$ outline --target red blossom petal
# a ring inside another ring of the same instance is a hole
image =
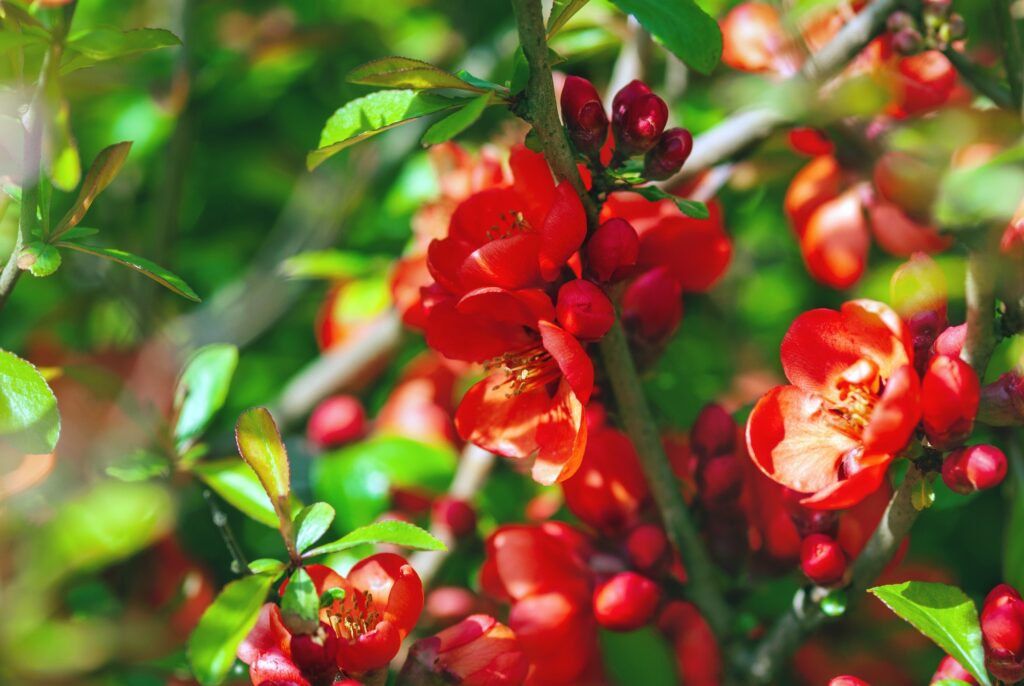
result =
[[[299,668],[293,663],[289,657],[276,648],[266,652],[260,653],[254,662],[250,666],[250,678],[255,686],[259,686],[265,682],[276,683],[293,683],[299,686],[310,686]]]
[[[545,389],[537,389],[509,397],[505,386],[497,386],[506,379],[502,372],[484,379],[469,389],[461,401],[455,416],[456,428],[463,439],[490,451],[507,457],[524,458],[533,453],[537,448],[536,434],[539,417],[548,411],[551,401]]]
[[[237,649],[237,656],[244,663],[251,664],[256,660],[259,654],[275,650],[286,654],[290,640],[290,634],[283,624],[279,607],[273,603],[266,603],[262,607],[256,624]]]
[[[402,638],[398,630],[392,622],[385,620],[378,623],[374,629],[357,637],[351,641],[342,638],[338,643],[337,662],[339,669],[352,674],[359,674],[386,666],[397,654],[401,646]]]
[[[457,310],[456,304],[450,297],[439,301],[430,308],[427,321],[426,340],[429,346],[450,359],[478,362],[489,360],[510,350],[530,345],[536,339],[519,325],[498,321],[488,316],[462,313]]]
[[[465,291],[461,283],[460,270],[463,264],[472,253],[474,248],[470,243],[453,238],[446,238],[432,241],[428,247],[427,258],[428,271],[435,281],[450,293],[457,294]]]
[[[466,258],[459,270],[459,282],[467,289],[495,286],[507,289],[516,289],[525,288],[538,283],[539,275],[537,263],[541,240],[536,233],[518,233],[507,237],[496,239],[484,244]]]
[[[913,361],[913,347],[912,338],[909,328],[897,312],[884,303],[867,299],[857,299],[844,302],[840,309],[843,314],[860,320],[866,325],[874,329],[880,326],[888,329],[902,344],[908,362]]]
[[[521,145],[511,148],[509,164],[513,174],[513,186],[520,199],[521,210],[525,215],[528,222],[535,228],[540,227],[548,211],[555,199],[555,183],[547,163],[542,154],[532,151]]]
[[[709,202],[708,206],[710,214],[709,219],[701,220],[683,216],[676,209],[677,215],[664,218],[655,226],[640,236],[640,252],[637,264],[642,270],[664,265],[685,291],[702,292],[710,288],[724,273],[730,261],[732,253],[732,244],[722,225],[721,206],[716,202]]]
[[[854,474],[801,500],[800,504],[817,509],[847,509],[861,502],[877,490],[883,482],[886,471],[892,459],[891,455],[877,455],[862,460],[863,467]]]
[[[423,608],[424,598],[422,583],[416,572],[402,556],[392,553],[378,553],[362,560],[354,566],[347,576],[348,581],[360,592],[372,594],[373,603],[385,619],[393,623],[403,639],[414,627]]]
[[[533,478],[539,483],[549,485],[569,478],[577,471],[582,461],[587,441],[587,427],[585,419],[585,408],[567,382],[563,380],[549,409],[540,419],[537,429],[536,439],[539,450],[532,471]]]
[[[509,234],[515,229],[517,212],[523,211],[523,200],[520,194],[511,188],[503,187],[496,187],[477,192],[458,205],[454,211],[450,222],[448,234],[450,238],[468,242],[473,248],[478,247],[497,237]]]
[[[593,389],[594,377],[593,363],[577,339],[566,331],[549,322],[541,321],[538,326],[544,348],[554,359],[581,404],[585,405],[589,400]]]
[[[541,289],[524,289],[512,291],[495,287],[474,289],[459,300],[457,308],[460,313],[471,315],[485,315],[497,320],[536,329],[539,320],[552,320],[555,316],[555,309],[550,297]]]
[[[546,281],[552,281],[558,276],[569,257],[580,248],[586,236],[586,217],[581,201],[572,186],[564,180],[557,186],[554,199],[541,227],[541,244],[539,258],[540,273]]]
[[[871,229],[878,244],[890,254],[900,257],[909,257],[916,252],[935,253],[948,248],[952,242],[951,238],[942,236],[932,227],[914,222],[896,205],[879,200],[868,206]]]
[[[908,443],[920,418],[920,383],[916,373],[912,366],[906,365],[897,370],[889,380],[863,434],[863,440],[865,451],[870,454],[895,454],[902,450]]]
[[[749,417],[747,428],[748,447],[755,464],[768,476],[777,482],[798,492],[811,493],[827,488],[837,482],[839,466],[845,454],[859,446],[858,441],[835,428],[829,419],[823,398],[794,386],[778,386],[760,399]]]
[[[859,196],[854,189],[824,203],[810,216],[800,243],[801,251],[810,274],[819,281],[834,288],[847,289],[859,280],[865,269],[870,242],[869,233],[863,214]]]
[[[539,528],[522,525],[500,527],[487,542],[487,563],[493,563],[494,575],[505,593],[512,599],[517,601],[532,596],[556,591],[573,599],[577,605],[585,601],[589,604],[591,590],[587,574],[573,558],[570,550]]]

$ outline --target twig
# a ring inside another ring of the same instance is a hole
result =
[[[620,322],[616,322],[601,341],[601,353],[627,431],[636,447],[670,539],[686,564],[695,602],[719,636],[727,636],[731,623],[729,610],[717,586],[714,569],[688,512],[677,481],[667,458],[640,384],[626,337]],[[530,69],[527,91],[529,114],[548,161],[557,177],[572,182],[583,200],[591,226],[595,226],[598,209],[592,198],[584,192],[574,158],[557,114],[545,39],[544,25],[540,0],[512,0],[522,47]]]
[[[880,522],[853,565],[848,591],[859,592],[869,587],[892,558],[909,531],[918,514],[912,503],[911,497],[914,489],[924,476],[913,464],[893,496]],[[806,602],[807,594],[799,594],[789,612],[779,619],[758,646],[747,668],[753,683],[770,683],[804,638],[827,619],[819,604]]]
[[[481,489],[486,481],[496,460],[495,455],[472,444],[467,444],[462,453],[457,469],[447,493],[450,497],[466,501],[472,500]],[[411,556],[410,563],[417,572],[425,587],[428,587],[452,549],[458,544],[447,527],[431,526],[431,533],[447,545],[448,551],[420,551]]]
[[[967,334],[961,354],[961,358],[973,367],[980,380],[984,379],[985,371],[996,344],[996,333],[994,325],[995,305],[995,269],[991,259],[981,250],[972,250],[969,254],[965,287]]]
[[[208,489],[203,489],[203,496],[210,508],[213,521],[232,557],[232,571],[243,576],[251,573],[246,558],[235,537],[225,514],[220,508],[213,493]]]

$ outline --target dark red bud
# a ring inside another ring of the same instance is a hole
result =
[[[742,462],[732,452],[707,459],[701,460],[698,466],[698,491],[701,501],[707,506],[717,506],[727,504],[738,499],[742,490],[744,470]]]
[[[783,500],[786,512],[802,538],[808,537],[813,534],[823,534],[833,537],[837,536],[839,520],[838,512],[834,510],[813,509],[799,503],[808,495],[789,489],[784,489]]]
[[[952,490],[958,493],[965,494],[994,487],[1001,483],[1007,472],[1007,460],[1005,455],[1000,449],[990,445],[976,445],[962,448],[951,453],[943,463],[942,476],[944,483]]]
[[[896,11],[889,15],[887,22],[887,29],[894,33],[900,30],[908,28],[914,28],[916,25],[914,18],[907,11]]]
[[[664,132],[659,138],[657,144],[645,155],[644,174],[647,179],[660,180],[669,178],[679,171],[692,151],[693,145],[693,136],[687,129],[679,128],[673,128]]]
[[[801,567],[805,575],[816,584],[823,586],[833,585],[841,581],[845,573],[847,565],[846,557],[839,544],[831,537],[821,534],[814,534],[804,539],[801,546]]]
[[[736,445],[737,426],[731,415],[720,405],[716,403],[710,403],[701,410],[693,424],[690,434],[690,443],[692,451],[699,457],[705,458],[734,452]]]
[[[645,524],[637,527],[630,533],[626,543],[627,552],[633,565],[642,570],[648,570],[654,567],[663,559],[668,548],[668,542],[665,533],[659,526],[652,524]]]
[[[644,83],[639,80],[633,80],[617,92],[613,99],[612,106],[612,120],[615,125],[620,124],[628,109],[638,98],[648,95],[652,93],[651,89]]]
[[[456,537],[462,537],[470,534],[475,531],[477,519],[475,511],[465,500],[444,496],[435,501],[432,510],[432,518],[435,525],[447,529]]]
[[[636,231],[628,221],[620,218],[612,218],[600,225],[587,242],[586,250],[588,266],[601,282],[621,278],[636,262],[639,255],[639,239]]]
[[[987,667],[994,676],[1007,683],[1014,683],[1024,678],[1024,604],[1016,590],[1005,584],[1001,584],[991,591],[983,606],[980,620]]]
[[[569,76],[565,81],[561,95],[561,103],[562,113],[568,134],[579,151],[590,156],[596,155],[605,143],[609,123],[599,95],[594,87],[588,80],[575,76]]]
[[[366,432],[366,418],[364,409],[358,398],[348,395],[337,395],[323,400],[312,412],[307,427],[307,438],[312,444],[321,449],[335,447],[361,438]]]
[[[681,286],[671,274],[667,268],[662,266],[651,270],[636,278],[627,288],[623,296],[622,305],[623,318],[638,331],[641,336],[651,342],[660,341],[672,334],[681,320],[683,311]]]
[[[668,119],[668,107],[658,95],[649,94],[634,101],[625,112],[619,125],[613,127],[616,143],[616,151],[624,156],[632,156],[641,154],[652,148],[657,142],[663,131]]]
[[[612,303],[601,289],[591,282],[581,279],[577,279],[566,283],[559,289],[556,308],[557,319],[566,331],[581,339],[594,340],[601,338],[613,326],[615,314]]]
[[[1024,425],[1024,373],[1020,370],[1013,370],[1002,375],[995,381],[982,388],[978,414],[978,420],[985,424],[992,426],[1017,426]]]
[[[654,581],[634,572],[620,572],[596,588],[593,598],[593,609],[595,618],[602,627],[615,631],[633,631],[651,622],[661,597],[659,586]]]
[[[951,357],[959,357],[966,339],[967,327],[966,323],[960,325],[948,327],[936,339],[931,351],[931,355],[945,355]]]

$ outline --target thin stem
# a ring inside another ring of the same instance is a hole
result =
[[[251,573],[249,569],[247,560],[238,543],[231,528],[226,515],[220,508],[213,493],[208,489],[204,489],[203,496],[211,511],[212,519],[232,557],[232,571],[241,575],[247,575]]]
[[[602,359],[611,384],[624,425],[637,450],[641,464],[670,539],[686,566],[692,598],[718,636],[727,636],[731,627],[730,610],[718,588],[715,569],[706,551],[684,501],[679,483],[666,456],[659,433],[652,417],[638,377],[625,333],[620,322],[616,322],[600,342]]]
[[[965,289],[967,333],[960,357],[976,371],[979,380],[983,380],[988,363],[996,344],[996,332],[994,324],[995,308],[995,269],[991,259],[982,251],[972,250],[968,259]]]
[[[877,527],[853,565],[848,591],[861,592],[868,588],[891,560],[916,519],[918,512],[912,504],[912,492],[924,476],[918,468],[912,465],[902,483],[894,494]],[[750,678],[756,683],[771,683],[780,669],[789,659],[803,639],[827,619],[819,604],[806,602],[807,594],[802,592],[795,600],[792,609],[780,618],[757,647],[748,666]]]
[[[1015,110],[1017,106],[1010,92],[999,83],[992,79],[986,71],[961,52],[953,49],[946,49],[943,53],[964,79],[980,93],[986,96],[998,107],[1005,109]]]

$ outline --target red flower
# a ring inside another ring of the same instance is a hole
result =
[[[801,502],[818,508],[833,509],[847,508],[878,488],[890,461],[908,442],[920,416],[920,384],[911,364],[912,352],[905,327],[892,310],[880,303],[862,300],[847,302],[840,311],[821,309],[804,313],[792,324],[781,345],[781,359],[785,373],[792,385],[776,387],[758,401],[747,423],[747,444],[755,464],[771,479],[798,492],[811,494]]]
[[[471,616],[433,636],[417,641],[410,651],[402,676],[413,683],[432,683],[426,675],[433,674],[445,681],[470,686],[519,686],[525,680],[529,664],[513,631],[490,616],[480,614]]]
[[[922,416],[925,433],[932,446],[939,450],[950,450],[962,444],[972,431],[980,400],[980,383],[976,374],[970,366],[958,357],[952,357],[939,354],[930,360],[922,382]]]
[[[587,446],[582,466],[576,474],[562,483],[566,505],[580,520],[600,531],[611,532],[620,532],[637,522],[642,507],[649,497],[649,491],[632,443],[626,435],[614,428],[600,427],[594,429]]]

